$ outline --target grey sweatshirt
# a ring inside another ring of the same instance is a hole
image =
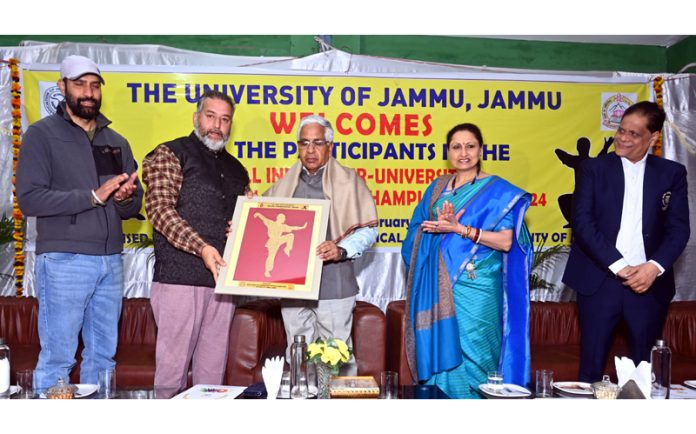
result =
[[[36,253],[61,252],[101,255],[121,253],[123,245],[122,220],[137,216],[141,208],[143,190],[138,179],[133,201],[120,205],[113,200],[113,196],[106,201],[106,206],[92,207],[91,190],[96,190],[103,183],[114,176],[123,173],[132,174],[137,168],[129,144],[123,137],[108,127],[111,122],[103,115],[99,114],[94,136],[91,141],[85,131],[71,120],[65,109],[65,102],[61,102],[56,113],[36,122],[29,127],[24,135],[18,162],[16,189],[20,209],[26,216],[37,216],[37,232]]]

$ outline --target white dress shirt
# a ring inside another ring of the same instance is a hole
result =
[[[626,266],[636,266],[646,262],[646,257],[643,239],[642,226],[643,192],[644,176],[647,157],[647,153],[640,161],[634,163],[621,156],[624,178],[624,195],[620,227],[615,246],[623,257],[608,267],[615,275]],[[650,260],[659,270],[659,275],[664,272],[664,268],[656,261]]]

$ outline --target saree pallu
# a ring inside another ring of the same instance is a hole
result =
[[[417,380],[440,384],[454,382],[451,392],[455,396],[475,396],[467,385],[484,383],[486,370],[503,370],[505,382],[523,385],[528,384],[531,359],[529,347],[529,275],[531,270],[532,252],[531,240],[523,219],[531,199],[530,195],[499,177],[490,176],[458,190],[456,194],[442,192],[453,175],[445,175],[430,185],[415,210],[402,251],[407,270],[407,308],[411,327],[407,327],[406,342],[409,364]],[[435,209],[441,206],[445,199],[453,203],[456,212],[466,209],[458,222],[488,231],[513,229],[513,243],[509,252],[502,253],[474,243],[455,234],[434,234],[421,232],[420,225],[423,221],[436,219]],[[471,280],[465,266],[474,262],[476,278]],[[439,373],[447,373],[438,378],[433,378]]]

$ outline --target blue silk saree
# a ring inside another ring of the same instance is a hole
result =
[[[401,252],[407,268],[407,309],[411,327],[407,327],[406,342],[409,364],[417,381],[437,385],[453,398],[478,398],[478,385],[486,382],[486,371],[499,370],[503,372],[505,382],[525,386],[529,381],[531,359],[529,345],[529,278],[533,256],[530,235],[524,223],[524,216],[532,200],[529,194],[497,176],[490,176],[457,188],[456,193],[444,191],[453,175],[445,175],[431,184],[414,212]],[[442,234],[422,232],[420,225],[424,220],[436,220],[436,211],[446,200],[454,204],[456,213],[465,208],[459,223],[488,231],[513,230],[513,243],[509,252],[503,253],[475,243],[454,233]],[[474,268],[473,272],[465,268],[470,262]]]

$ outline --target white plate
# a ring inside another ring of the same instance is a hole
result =
[[[83,398],[91,395],[97,391],[98,387],[96,384],[75,384],[77,390],[74,395],[75,399]]]
[[[696,389],[696,380],[685,380],[683,384],[688,387],[695,389]]]
[[[503,384],[501,388],[493,389],[490,385],[486,384],[482,384],[478,387],[483,393],[486,397],[493,398],[526,398],[531,396],[531,392],[527,389],[518,385],[512,384]]]
[[[575,396],[593,396],[593,390],[591,384],[583,382],[569,381],[565,382],[554,382],[553,385],[554,389],[563,394]]]

